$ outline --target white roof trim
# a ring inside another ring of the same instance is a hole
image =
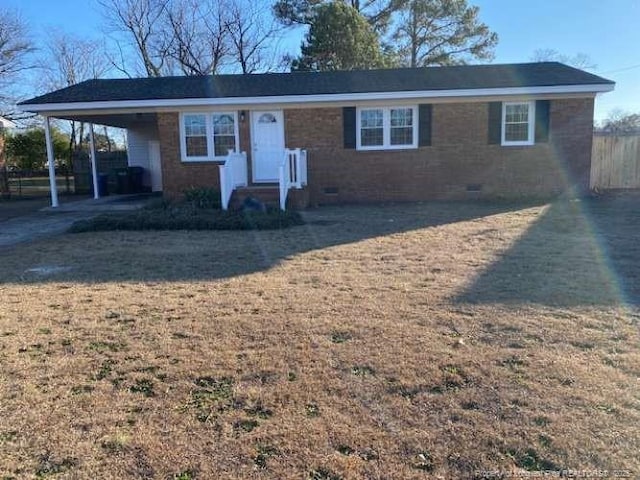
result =
[[[330,94],[245,97],[199,98],[135,100],[33,104],[21,106],[23,110],[31,112],[48,112],[127,108],[151,108],[236,105],[235,106],[272,104],[337,102],[370,100],[429,99],[467,97],[523,96],[553,94],[573,94],[577,93],[592,94],[613,91],[614,84],[594,84],[592,85],[571,85],[474,89],[435,90],[415,91]]]

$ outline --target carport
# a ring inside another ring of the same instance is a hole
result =
[[[127,130],[127,137],[138,132],[151,131],[155,130],[157,123],[155,112],[128,111],[92,108],[85,103],[80,103],[73,109],[68,108],[71,104],[30,104],[23,107],[25,111],[37,113],[44,117],[44,123],[49,179],[51,195],[51,207],[59,207],[55,168],[55,160],[51,130],[51,119],[71,120],[88,125],[90,154],[91,174],[94,199],[100,199],[100,193],[98,177],[97,154],[94,129],[95,125],[121,128]],[[155,145],[157,152],[157,161],[159,165],[159,145]],[[130,156],[130,148],[127,152]]]

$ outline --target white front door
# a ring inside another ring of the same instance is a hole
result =
[[[157,192],[162,191],[162,175],[161,160],[160,145],[159,141],[149,141],[148,145],[149,147],[149,167],[151,188],[152,192]]]
[[[269,111],[253,111],[252,114],[252,175],[254,183],[278,182],[279,172],[279,167],[283,160],[285,147],[284,136],[283,111],[279,110],[271,110]]]

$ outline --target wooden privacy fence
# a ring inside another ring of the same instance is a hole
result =
[[[73,158],[73,170],[75,193],[86,193],[90,191],[92,187],[91,167],[89,154],[85,152],[75,152]],[[97,152],[97,165],[99,174],[108,174],[110,183],[115,184],[116,179],[113,173],[113,169],[128,167],[127,151],[118,150],[110,152]]]
[[[590,188],[598,190],[621,189],[640,189],[640,135],[616,136],[604,136],[598,135],[593,138]]]

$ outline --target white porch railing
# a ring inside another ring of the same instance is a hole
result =
[[[222,209],[227,211],[231,196],[236,187],[247,186],[248,182],[247,163],[247,159],[246,152],[237,153],[230,149],[224,164],[219,166],[221,199]]]
[[[279,185],[280,207],[283,212],[286,208],[286,201],[290,188],[300,189],[307,185],[307,150],[295,149],[285,149],[283,161],[279,168]]]

